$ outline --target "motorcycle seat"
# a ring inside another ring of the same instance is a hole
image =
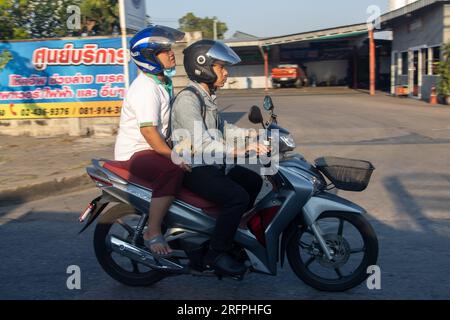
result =
[[[186,188],[182,187],[181,191],[175,198],[180,201],[200,209],[207,214],[216,218],[221,209],[220,206],[199,196]],[[132,174],[126,169],[125,162],[119,161],[108,161],[104,163],[103,167],[108,170],[125,180],[136,185],[146,187],[144,188],[153,189],[152,183],[136,176]]]

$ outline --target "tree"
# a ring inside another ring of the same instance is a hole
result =
[[[190,12],[180,19],[179,18],[180,30],[185,32],[202,31],[204,38],[213,39],[214,35],[214,20],[218,21],[217,22],[217,33],[218,39],[224,39],[225,34],[228,30],[226,23],[219,21],[215,16],[211,18],[207,17],[203,18],[196,17],[192,12]]]
[[[437,62],[438,69],[438,73],[440,77],[438,83],[438,88],[439,94],[446,97],[450,96],[450,43],[449,43],[443,46],[443,56],[444,60],[438,63]]]
[[[12,58],[12,54],[7,50],[5,50],[0,52],[0,71],[1,71],[5,68],[8,63]]]
[[[30,38],[47,38],[62,37],[71,35],[71,31],[67,30],[67,18],[68,20],[67,6],[74,4],[78,4],[79,0],[60,0],[56,1],[52,0],[32,0],[27,1],[26,16],[28,23],[26,24]]]
[[[84,32],[90,35],[111,35],[120,28],[119,5],[117,0],[83,0],[81,6],[81,11],[83,18]]]
[[[22,1],[6,0],[0,0],[0,40],[23,39],[28,38],[28,33],[25,27],[27,21],[23,18],[25,14],[27,1],[21,0]]]
[[[51,38],[56,37],[79,36],[84,33],[88,35],[110,35],[119,30],[120,25],[118,0],[19,0],[0,0],[0,40],[26,39],[29,38]],[[82,30],[75,30],[69,29],[67,22],[74,12],[67,12],[69,6],[75,6],[79,7],[81,11]]]

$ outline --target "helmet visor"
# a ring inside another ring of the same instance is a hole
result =
[[[210,58],[224,62],[229,65],[234,65],[241,62],[241,60],[237,54],[229,47],[223,43],[218,41],[211,47],[211,48],[207,53],[207,54]]]
[[[148,35],[135,43],[134,43],[133,47],[136,47],[144,43],[156,43],[160,45],[164,49],[168,49],[177,41],[183,40],[185,33],[175,29],[169,27],[156,25],[158,26],[152,26],[146,35]]]

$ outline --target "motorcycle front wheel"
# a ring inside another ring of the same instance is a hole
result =
[[[130,206],[124,204],[120,204],[111,208],[101,216],[94,232],[94,246],[97,259],[104,271],[117,281],[126,285],[135,287],[148,286],[152,285],[166,277],[167,275],[113,252],[108,244],[108,236],[113,235],[126,241],[131,242],[137,225],[141,217],[140,213]],[[140,245],[144,245],[142,238],[141,241]]]
[[[348,290],[362,283],[369,276],[368,267],[376,264],[378,256],[378,242],[376,234],[369,222],[362,216],[354,214],[341,212],[325,212],[318,218],[317,222],[328,247],[334,252],[334,260],[328,260],[322,250],[310,227],[300,225],[287,244],[287,257],[290,265],[295,274],[308,285],[321,291],[339,292]]]

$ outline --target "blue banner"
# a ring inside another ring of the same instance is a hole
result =
[[[121,38],[88,38],[80,39],[15,42],[0,42],[0,52],[9,52],[12,57],[0,74],[0,119],[52,118],[65,117],[80,117],[119,116],[123,98],[125,93],[123,63],[130,56],[121,48]],[[137,69],[134,64],[128,61],[130,68],[130,82],[137,76]]]

